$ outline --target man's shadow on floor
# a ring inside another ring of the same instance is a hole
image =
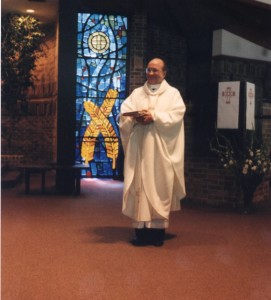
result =
[[[195,231],[182,231],[177,234],[171,233],[166,231],[165,237],[165,241],[174,241],[175,246],[181,246],[183,247],[188,246],[192,246],[207,245],[226,245],[229,241],[225,237],[217,234]],[[97,243],[114,244],[112,243],[126,242],[130,241],[134,236],[134,232],[133,228],[126,227],[110,226],[104,226],[100,227],[92,227],[87,230],[88,235],[91,239],[91,242]]]
[[[125,227],[109,226],[106,226],[102,227],[95,227],[90,228],[87,230],[89,235],[90,236],[94,239],[95,243],[109,243],[126,242],[132,239],[134,235],[134,231],[133,228]],[[177,235],[169,233],[166,233],[165,238],[165,240],[169,240],[174,239]]]

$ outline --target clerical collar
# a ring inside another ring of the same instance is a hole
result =
[[[159,88],[161,84],[156,84],[154,85],[148,84],[148,87],[150,91],[154,92],[159,89]]]

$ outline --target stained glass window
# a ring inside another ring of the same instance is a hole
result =
[[[76,80],[76,161],[88,163],[90,167],[89,172],[83,175],[94,177],[112,177],[120,173],[117,162],[120,154],[120,148],[119,131],[117,121],[117,117],[120,111],[120,106],[126,95],[126,72],[127,50],[127,17],[123,16],[97,14],[79,13],[78,18],[77,47]]]

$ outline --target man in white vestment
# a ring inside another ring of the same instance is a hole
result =
[[[184,125],[183,120],[186,108],[179,91],[175,88],[169,85],[165,79],[166,73],[166,66],[164,61],[158,58],[154,58],[148,63],[146,71],[147,80],[143,87],[136,88],[121,106],[120,127],[120,132],[124,153],[124,184],[122,213],[132,219],[132,224],[136,234],[131,243],[136,246],[143,246],[149,244],[157,246],[162,246],[164,242],[165,230],[169,225],[169,217],[170,211],[180,210],[180,200],[185,197],[184,166]]]

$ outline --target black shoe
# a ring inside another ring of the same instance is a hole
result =
[[[164,245],[164,240],[160,239],[162,240],[156,240],[153,242],[153,246],[158,247],[160,247]]]
[[[144,228],[140,229],[135,229],[135,237],[131,242],[132,245],[135,246],[139,247],[148,245],[147,235],[146,233],[146,229]]]
[[[159,247],[163,246],[164,242],[165,233],[165,229],[151,229],[152,242],[152,246],[153,245],[157,247]]]
[[[138,247],[142,247],[147,245],[147,243],[144,243],[146,242],[140,240],[136,237],[129,242],[134,246]]]

